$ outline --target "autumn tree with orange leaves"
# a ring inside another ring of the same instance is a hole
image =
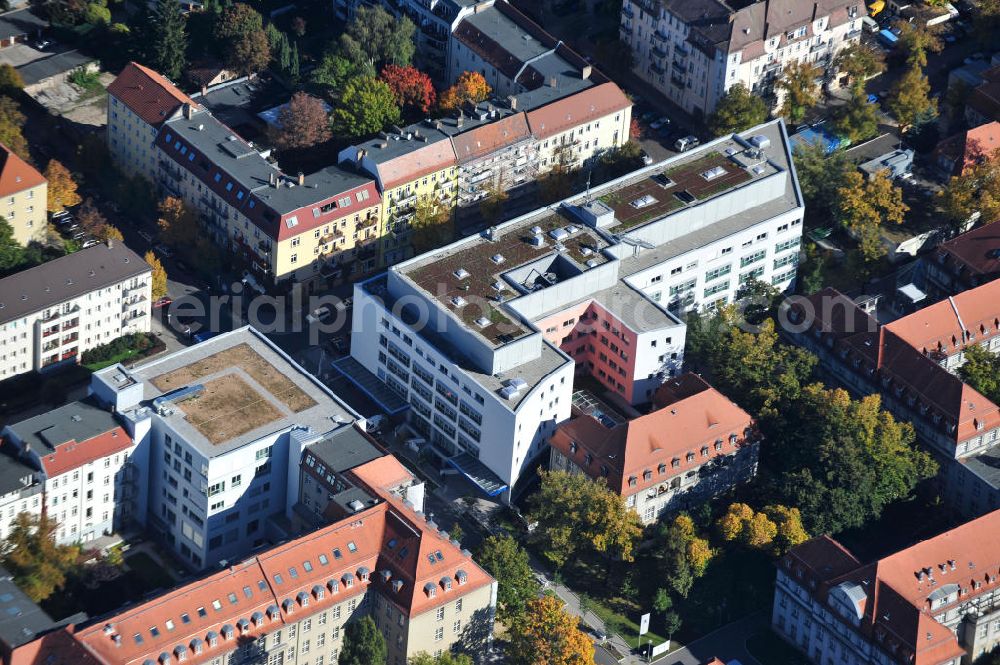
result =
[[[429,112],[436,100],[437,96],[430,78],[427,74],[412,66],[404,66],[389,64],[382,69],[380,77],[391,89],[399,105],[405,109],[415,109],[425,114]]]
[[[455,84],[443,92],[440,97],[439,104],[440,108],[445,111],[452,111],[459,108],[468,102],[478,103],[487,99],[492,91],[484,76],[480,72],[466,71],[461,74]]]
[[[591,665],[594,661],[594,644],[578,627],[578,619],[564,610],[562,601],[552,596],[542,596],[528,601],[524,615],[510,633],[511,640],[507,650],[507,660],[515,665]]]

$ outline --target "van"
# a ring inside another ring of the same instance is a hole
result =
[[[866,17],[862,17],[862,22],[864,29],[873,34],[877,34],[880,30],[879,23],[869,16],[864,16]]]
[[[675,149],[679,152],[683,152],[697,147],[700,143],[698,138],[692,135],[677,139],[674,145]]]

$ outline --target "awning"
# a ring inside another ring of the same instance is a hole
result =
[[[467,479],[488,496],[497,496],[508,489],[508,485],[504,482],[481,462],[467,453],[463,453],[446,459],[447,463],[458,471]]]
[[[390,416],[394,416],[404,412],[409,408],[409,404],[375,375],[350,355],[333,362],[332,366],[356,387],[377,404],[384,413]]]

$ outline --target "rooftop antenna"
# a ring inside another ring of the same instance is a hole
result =
[[[586,184],[586,191],[585,200],[588,204],[592,202],[591,193],[591,187],[592,167],[588,172]]]

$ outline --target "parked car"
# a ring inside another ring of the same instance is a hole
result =
[[[82,243],[82,248],[87,248],[99,244],[98,240],[93,238],[89,238]]]
[[[699,139],[692,135],[684,137],[677,140],[674,144],[675,149],[679,152],[683,152],[697,147],[700,143]]]
[[[64,209],[56,212],[51,213],[50,218],[54,221],[67,217],[71,216],[70,212]]]
[[[88,237],[87,233],[81,229],[73,231],[70,237],[75,241],[79,241],[83,239]]]
[[[366,423],[365,428],[367,433],[374,434],[379,433],[387,420],[386,416],[383,414],[376,414],[371,417],[366,419]]]
[[[153,243],[153,235],[149,232],[145,230],[140,229],[138,232],[139,236],[144,240],[149,243]]]
[[[651,165],[654,161],[652,157],[646,152],[642,150],[640,156],[644,165]]]
[[[36,50],[44,50],[52,45],[52,42],[44,38],[40,38],[34,42],[33,45]]]
[[[332,313],[331,309],[327,306],[324,305],[309,313],[306,317],[308,324],[314,324],[326,320]]]
[[[78,223],[72,220],[64,224],[59,224],[59,231],[65,235],[68,235],[80,228]]]
[[[160,308],[168,305],[173,302],[171,298],[164,296],[155,301],[152,306],[154,308]]]
[[[666,126],[670,124],[670,120],[667,116],[662,116],[650,124],[650,127],[655,130],[658,130],[662,127]]]
[[[161,243],[154,247],[154,251],[158,253],[167,258],[171,258],[173,256],[173,252],[170,248],[165,245]]]

